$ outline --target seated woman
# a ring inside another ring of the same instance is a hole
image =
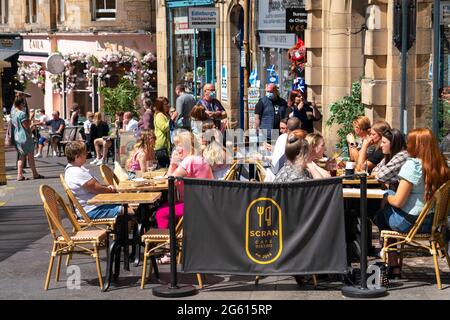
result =
[[[174,139],[175,149],[172,155],[170,165],[166,176],[183,177],[205,179],[214,179],[210,165],[205,161],[199,148],[195,146],[195,138],[192,133],[181,129],[175,136]],[[169,228],[169,207],[167,203],[158,208],[156,215],[156,219],[158,228]],[[180,197],[175,206],[175,215],[178,220],[183,215],[184,209],[183,196],[184,198],[184,186],[181,182],[177,187]]]
[[[74,141],[67,144],[65,152],[68,162],[68,164],[65,169],[65,179],[69,188],[70,188],[81,205],[89,217],[93,219],[106,218],[113,218],[120,214],[122,210],[122,205],[101,205],[99,206],[87,204],[87,201],[92,198],[97,194],[106,193],[115,193],[116,191],[114,186],[104,186],[99,183],[85,167],[87,152],[85,143],[81,141]]]
[[[352,124],[355,135],[352,133],[347,134],[347,143],[349,152],[350,160],[354,162],[358,160],[360,150],[364,141],[369,139],[369,135],[371,127],[370,119],[366,116],[359,116],[353,120]]]
[[[389,189],[396,191],[399,183],[399,173],[401,168],[407,160],[408,156],[406,149],[406,143],[404,134],[397,129],[383,131],[381,142],[381,148],[385,158],[374,168],[372,172],[377,180],[383,183]]]
[[[197,103],[193,108],[191,111],[190,115],[191,119],[191,130],[193,134],[197,137],[201,135],[203,128],[203,123],[209,119],[208,115],[206,114],[206,110],[204,106],[200,103]]]
[[[392,230],[404,233],[407,233],[415,223],[426,202],[431,199],[435,191],[442,185],[450,179],[450,170],[446,163],[445,158],[440,152],[437,140],[429,129],[425,128],[419,128],[410,131],[407,137],[407,151],[410,156],[400,170],[399,175],[399,184],[396,192],[388,191],[386,198],[386,204],[382,210],[378,212],[375,221],[380,230]],[[390,267],[395,268],[392,272],[394,274],[400,274],[400,265],[395,253],[388,256],[388,263]],[[422,226],[419,232],[429,232],[432,224],[433,215],[429,214],[424,221]]]
[[[216,129],[207,130],[204,134],[204,141],[203,156],[205,160],[211,167],[213,173],[214,179],[219,180],[223,180],[225,176],[229,170],[231,166],[232,160],[232,156],[230,152],[229,156],[230,156],[227,160],[227,152],[225,148],[217,141],[221,138],[220,132]]]
[[[309,144],[310,155],[309,160],[307,164],[307,167],[312,175],[314,179],[318,179],[331,177],[331,174],[326,170],[322,168],[315,162],[322,158],[323,158],[325,150],[325,145],[324,141],[323,136],[317,133],[311,133],[306,136],[306,140]]]
[[[368,139],[365,139],[362,145],[361,149],[359,153],[358,158],[356,165],[356,171],[365,171],[371,173],[372,170],[384,157],[383,153],[381,149],[381,141],[382,135],[386,130],[390,129],[390,125],[386,121],[380,120],[375,122],[372,126]]]
[[[142,172],[143,173],[147,171],[147,162],[150,161],[155,160],[155,154],[154,150],[155,142],[155,136],[153,130],[146,130],[141,132],[141,134],[137,140],[136,144],[134,146],[126,163],[126,170],[127,168],[129,178],[131,179],[135,178],[138,172]]]
[[[94,146],[95,150],[96,158],[89,163],[92,165],[99,165],[103,164],[106,159],[107,153],[109,148],[112,144],[112,139],[108,138],[109,132],[109,127],[107,123],[102,119],[102,115],[99,111],[94,114],[94,120],[90,128],[90,145]]]
[[[306,131],[298,129],[288,134],[286,143],[285,152],[286,158],[287,160],[284,165],[277,174],[273,182],[293,182],[314,179],[307,167],[310,157],[309,144],[305,139]]]

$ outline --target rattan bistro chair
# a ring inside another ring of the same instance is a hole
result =
[[[65,203],[61,196],[52,188],[46,185],[42,185],[39,189],[45,212],[53,239],[53,243],[48,270],[44,286],[44,290],[48,290],[49,283],[55,257],[58,257],[56,273],[56,281],[59,281],[61,262],[62,255],[71,255],[75,253],[83,254],[92,256],[96,261],[96,265],[100,288],[103,289],[103,282],[100,263],[99,249],[104,246],[108,255],[108,235],[106,230],[82,230],[70,209]],[[71,232],[66,231],[62,224],[60,212],[61,207],[75,230]]]
[[[144,254],[144,259],[142,275],[141,282],[141,289],[144,289],[146,278],[148,258],[153,258],[162,254],[169,252],[170,240],[170,234],[169,229],[151,229],[140,238],[145,245]],[[175,228],[175,232],[177,241],[178,253],[177,259],[177,263],[181,263],[180,262],[182,247],[183,218],[183,217],[181,217],[178,222]],[[203,280],[201,275],[197,273],[197,278],[199,285],[199,289],[203,288]],[[152,272],[152,265],[151,263],[149,269],[148,278]]]
[[[117,186],[119,183],[119,179],[114,173],[108,166],[103,164],[103,165],[100,166],[100,171],[103,178],[104,182],[106,185],[110,185]]]
[[[407,252],[428,251],[433,257],[438,289],[442,289],[439,267],[437,257],[445,258],[450,269],[450,259],[448,253],[448,244],[445,240],[445,235],[448,225],[448,212],[450,208],[450,179],[435,192],[432,198],[428,201],[416,220],[416,222],[408,233],[402,233],[394,231],[382,230],[380,235],[384,240],[381,256],[384,262],[388,262],[388,252],[396,252],[400,253],[400,266],[402,263],[403,257],[403,253]],[[434,207],[434,214],[431,233],[418,233],[426,218]]]
[[[116,222],[116,218],[109,218],[91,219],[87,214],[84,209],[78,201],[72,191],[68,186],[64,178],[64,174],[60,174],[60,179],[68,198],[75,217],[80,225],[83,229],[90,227],[94,227],[105,226],[107,231],[113,232],[115,230]],[[76,216],[76,209],[82,217],[80,218]]]

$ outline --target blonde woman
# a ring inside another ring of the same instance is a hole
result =
[[[366,116],[360,116],[355,118],[352,123],[355,135],[352,133],[347,134],[347,141],[349,152],[350,160],[357,162],[359,155],[359,151],[361,148],[364,141],[369,138],[369,136],[371,125],[369,118]]]
[[[223,179],[230,168],[230,164],[232,161],[231,153],[229,158],[227,157],[227,153],[225,148],[215,139],[217,139],[214,134],[210,135],[208,131],[204,133],[205,137],[205,146],[203,152],[203,156],[206,162],[211,166],[214,178],[214,179],[219,180],[223,180]]]
[[[306,136],[306,140],[309,144],[310,155],[309,160],[307,166],[308,169],[315,179],[327,178],[331,176],[329,172],[325,170],[315,163],[324,156],[325,149],[325,145],[324,141],[323,136],[317,133],[311,133]],[[328,162],[327,165],[328,167]]]
[[[175,136],[174,139],[175,149],[172,155],[167,176],[207,179],[214,179],[210,165],[205,161],[199,148],[195,148],[195,138],[192,133],[181,129]],[[169,207],[167,202],[159,208],[156,213],[156,217],[158,228],[168,228],[169,224]],[[184,187],[182,183],[177,186],[180,197],[175,206],[175,215],[177,219],[183,215],[184,209],[184,203],[182,202],[184,197]]]
[[[155,141],[155,136],[153,130],[149,130],[147,131],[142,131],[141,134],[133,148],[133,149],[126,163],[126,167],[130,178],[136,177],[137,172],[146,172],[148,168],[147,167],[147,162],[155,159],[154,149]]]

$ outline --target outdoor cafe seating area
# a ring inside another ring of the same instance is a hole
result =
[[[119,155],[114,163],[113,169],[106,165],[101,165],[100,170],[104,185],[114,185],[118,193],[114,194],[99,194],[90,200],[88,204],[119,204],[124,206],[124,214],[114,219],[90,219],[66,184],[62,174],[60,179],[70,203],[67,204],[55,190],[45,185],[39,189],[53,238],[53,247],[44,288],[48,290],[54,263],[54,257],[58,257],[56,264],[56,281],[58,281],[63,256],[66,256],[66,266],[70,265],[73,254],[78,253],[90,255],[94,258],[98,274],[100,288],[105,292],[119,276],[122,262],[124,270],[135,268],[142,268],[141,286],[143,290],[149,277],[153,276],[159,278],[158,263],[161,257],[170,252],[171,240],[175,242],[176,251],[172,256],[176,264],[181,263],[183,254],[183,218],[176,222],[171,220],[174,230],[173,236],[169,229],[157,229],[154,220],[155,208],[170,197],[167,168],[156,169],[150,165],[148,171],[139,173],[138,177],[130,180],[126,171],[121,164]],[[421,250],[431,255],[434,261],[437,287],[441,289],[440,272],[437,262],[438,257],[446,259],[450,268],[450,262],[444,241],[446,223],[448,216],[450,182],[446,182],[435,194],[423,210],[412,230],[406,234],[392,231],[382,231],[380,235],[383,242],[379,256],[382,261],[386,261],[388,252],[402,250],[402,260],[407,252]],[[359,219],[360,199],[365,203],[369,200],[381,201],[386,192],[379,181],[365,172],[357,172],[346,170],[346,159],[339,158],[337,170],[330,179],[340,179],[342,186],[342,198],[346,209],[356,211]],[[263,155],[253,154],[250,158],[234,158],[223,180],[230,181],[244,181],[254,184],[263,184],[266,177],[267,162],[263,161]],[[419,234],[419,229],[431,207],[436,208],[432,231],[428,234]],[[367,251],[371,248],[366,248],[361,252],[357,252],[353,257],[347,256],[349,267],[365,259],[367,264]],[[207,286],[207,275],[198,273],[197,277],[199,290]],[[73,230],[65,229],[61,224],[61,211],[69,220]],[[99,259],[102,250],[106,251],[106,265],[102,265]],[[364,239],[359,239],[359,246],[365,246]],[[76,216],[76,210],[81,215],[81,219]],[[317,284],[316,276],[313,277],[316,288]],[[256,285],[260,277],[255,277]],[[130,216],[129,211],[135,212]]]

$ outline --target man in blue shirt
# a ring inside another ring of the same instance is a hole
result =
[[[267,140],[271,140],[271,129],[280,130],[280,120],[286,117],[287,103],[284,99],[279,96],[278,89],[276,85],[272,83],[266,85],[266,95],[259,100],[255,107],[255,126],[256,130],[263,129],[267,130]]]
[[[214,121],[216,128],[220,130],[221,128],[221,120],[226,118],[227,114],[224,108],[221,104],[219,100],[216,99],[216,92],[215,87],[212,83],[208,83],[203,86],[204,93],[204,97],[197,102],[201,103],[205,107],[206,113],[210,119]]]
[[[57,155],[56,151],[58,148],[58,142],[62,139],[65,127],[65,121],[58,116],[60,115],[58,111],[54,111],[52,114],[52,120],[46,122],[46,125],[51,127],[50,138],[50,140],[53,152],[53,156]]]

